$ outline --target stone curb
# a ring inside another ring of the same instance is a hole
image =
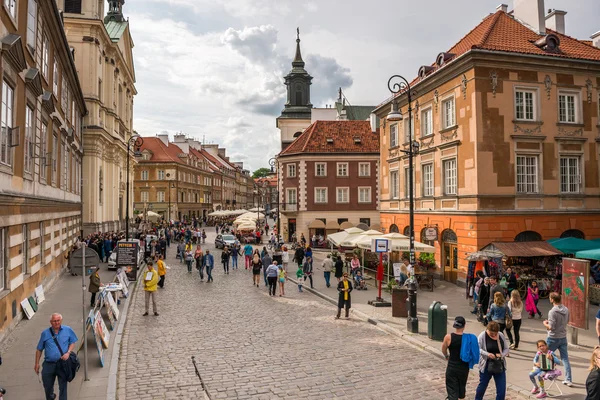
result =
[[[126,298],[125,304],[121,313],[123,316],[119,323],[116,333],[116,337],[113,343],[111,360],[110,365],[108,380],[107,397],[106,395],[107,400],[116,400],[117,398],[118,375],[122,338],[128,315],[129,306],[137,297],[139,290],[137,289],[141,286],[138,281],[134,281],[135,287],[133,291],[130,291],[130,296]]]
[[[376,326],[383,331],[391,335],[397,336],[404,340],[413,347],[427,352],[441,359],[444,359],[439,349],[432,346],[416,338],[414,334],[407,333],[393,327],[384,322],[371,318],[366,314],[360,311],[351,308],[351,314],[363,320]],[[526,399],[536,399],[535,395],[531,395],[530,390],[525,389],[511,384],[507,384],[507,391],[509,390],[516,393]],[[334,299],[312,288],[304,286],[303,289],[337,306],[337,301]],[[296,284],[298,284],[296,280],[289,278],[288,279]]]

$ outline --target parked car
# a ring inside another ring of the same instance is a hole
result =
[[[215,240],[215,246],[217,249],[220,248],[224,248],[225,246],[232,247],[236,240],[236,238],[234,235],[230,235],[226,234],[227,235],[217,235],[216,239]]]
[[[140,244],[141,244],[139,239],[131,239],[127,241],[130,242],[137,242],[138,246],[138,268],[142,268],[143,267],[144,259],[144,249],[141,248]],[[109,258],[108,265],[108,269],[117,269],[117,264],[116,266],[117,258],[117,250],[115,249],[111,254]],[[126,240],[121,240],[118,242],[122,242]]]

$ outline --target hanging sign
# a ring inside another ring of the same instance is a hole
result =
[[[424,235],[425,240],[430,241],[437,241],[438,239],[438,229],[435,227],[427,227],[429,228],[425,228]]]

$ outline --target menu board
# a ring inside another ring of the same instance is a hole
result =
[[[569,311],[569,325],[576,328],[588,330],[588,299],[589,261],[585,260],[568,258],[562,258],[562,284],[563,292],[562,301],[563,305],[567,307]]]
[[[138,243],[136,242],[119,241],[117,244],[117,257],[116,264],[118,268],[122,268],[126,272],[128,279],[133,281],[137,280],[138,260],[138,251],[139,253]]]

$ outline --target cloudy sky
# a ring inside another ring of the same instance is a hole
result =
[[[366,0],[126,0],[123,13],[129,18],[133,37],[138,95],[135,100],[134,128],[145,137],[166,131],[171,134],[181,131],[200,140],[225,146],[232,161],[243,161],[246,168],[252,171],[267,164],[267,160],[279,151],[279,132],[275,126],[275,118],[280,115],[285,99],[284,75],[290,70],[295,48],[296,26],[300,27],[302,53],[308,72],[314,77],[310,98],[316,107],[332,104],[337,96],[337,88],[341,86],[352,105],[376,105],[388,97],[387,80],[392,74],[402,74],[409,80],[415,76],[420,65],[432,63],[438,53],[449,48],[500,4],[500,0],[432,0],[428,1]],[[596,0],[545,0],[545,7],[566,10],[566,34],[585,39],[600,29],[600,2]],[[507,3],[512,10],[512,0]]]

